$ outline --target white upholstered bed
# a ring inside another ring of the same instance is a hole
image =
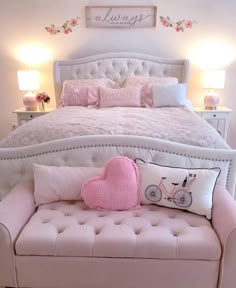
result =
[[[132,107],[92,108],[77,106],[68,106],[64,107],[59,107],[56,111],[44,116],[33,120],[20,127],[0,142],[0,147],[17,147],[38,144],[54,140],[77,136],[94,135],[131,135],[151,137],[195,146],[215,148],[229,148],[228,146],[218,134],[206,121],[202,119],[187,107],[170,107],[154,108]],[[79,58],[81,59],[62,61],[55,61],[54,68],[54,77],[56,101],[59,106],[64,80],[109,78],[118,84],[122,83],[126,78],[132,76],[169,77],[173,77],[177,78],[179,83],[187,83],[189,75],[189,62],[186,60],[169,60],[163,59],[153,56],[134,53],[109,53]]]
[[[118,107],[102,109],[69,106],[60,108],[56,111],[33,120],[23,125],[0,142],[0,185],[1,197],[9,192],[19,181],[32,180],[32,163],[36,163],[59,166],[63,165],[74,166],[102,166],[109,157],[120,155],[124,155],[133,159],[137,157],[167,165],[169,164],[186,167],[221,167],[222,171],[219,181],[234,195],[236,162],[235,154],[212,127],[188,108],[183,107],[173,108],[136,108]],[[169,77],[176,77],[180,83],[188,82],[189,64],[187,60],[164,60],[157,57],[130,53],[109,53],[72,60],[55,62],[54,73],[56,100],[58,104],[62,89],[63,80],[91,78],[109,78],[117,82],[124,80],[127,76],[138,75]]]

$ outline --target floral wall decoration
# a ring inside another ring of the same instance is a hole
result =
[[[169,16],[166,17],[160,16],[160,20],[163,26],[167,28],[172,28],[177,32],[184,32],[185,29],[192,28],[196,21],[188,20],[182,20],[175,22],[171,20]]]
[[[159,18],[162,25],[167,28],[172,28],[177,32],[184,32],[186,28],[187,29],[192,28],[195,23],[198,23],[194,20],[187,20],[173,21],[169,16],[165,17],[161,16]],[[75,27],[79,25],[79,23],[80,17],[76,17],[69,20],[68,20],[61,26],[56,26],[53,24],[50,25],[45,27],[46,31],[52,35],[55,35],[60,33],[69,34],[72,32]]]
[[[45,27],[46,31],[52,35],[57,35],[55,34],[61,33],[68,34],[72,32],[74,27],[79,25],[79,21],[80,17],[76,17],[69,20],[67,20],[63,25],[59,27],[52,24],[49,26]]]

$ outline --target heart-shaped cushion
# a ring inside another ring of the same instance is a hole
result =
[[[94,177],[84,183],[81,190],[81,194],[85,204],[91,208],[99,209],[112,210],[127,210],[131,209],[138,208],[140,203],[139,188],[139,174],[138,169],[136,165],[131,159],[122,156],[118,156],[113,158],[107,162],[104,168],[103,174],[100,176]]]

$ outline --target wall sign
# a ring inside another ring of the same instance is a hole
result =
[[[87,27],[100,28],[148,28],[155,27],[156,23],[157,7],[155,6],[86,6],[86,23]]]

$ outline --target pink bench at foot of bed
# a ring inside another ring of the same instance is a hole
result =
[[[34,205],[32,184],[18,184],[3,200],[0,204],[0,285],[16,287],[42,287],[121,288],[165,287],[170,288],[186,287],[197,288],[235,288],[236,278],[235,268],[236,264],[236,204],[229,193],[218,185],[214,197],[213,216],[211,222],[201,216],[179,210],[160,207],[152,205],[143,205],[141,209],[130,211],[101,211],[91,210],[85,206],[83,202],[56,202],[40,206],[36,212]]]

